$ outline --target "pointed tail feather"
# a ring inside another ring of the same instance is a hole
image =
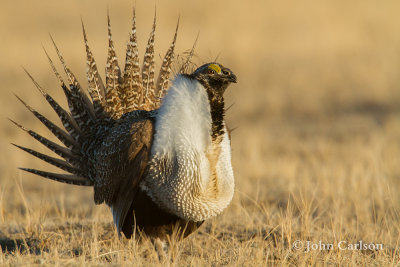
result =
[[[77,96],[75,86],[71,84],[70,86],[71,90],[67,88],[68,87],[63,83],[62,88],[67,99],[68,105],[73,118],[82,132],[84,136],[88,136],[92,133],[95,122],[90,113],[87,106],[84,101],[79,94]]]
[[[74,119],[49,95],[45,92],[27,71],[25,70],[27,74],[32,80],[36,87],[42,94],[56,112],[68,133],[64,131],[27,104],[20,98],[16,96],[26,108],[30,111],[67,147],[61,146],[53,142],[33,131],[26,128],[14,121],[10,119],[16,126],[28,133],[28,134],[58,155],[65,159],[64,160],[46,155],[32,149],[17,145],[15,146],[40,159],[48,163],[72,174],[60,174],[47,172],[31,169],[21,168],[21,169],[47,178],[66,183],[81,185],[93,185],[89,178],[89,172],[87,168],[87,158],[81,153],[82,145],[84,146],[87,141],[82,129],[86,128],[80,122],[79,126]],[[49,59],[52,67],[63,88],[68,100],[73,108],[87,108],[83,103],[83,99],[75,96],[72,93],[65,85],[50,59]],[[82,117],[77,116],[76,121],[81,122]],[[76,114],[72,109],[71,114]]]
[[[61,76],[55,67],[53,62],[49,55],[43,45],[42,47],[43,49],[47,58],[52,69],[57,79],[60,84],[60,85],[64,84],[64,82]]]
[[[122,99],[124,103],[124,113],[139,109],[140,104],[143,100],[143,89],[142,80],[139,63],[139,56],[137,43],[136,30],[136,18],[135,11],[133,8],[133,13],[132,28],[127,46],[126,52],[126,56],[124,72],[124,76],[123,85],[122,84],[124,98]]]
[[[162,64],[159,74],[157,82],[156,93],[156,97],[160,99],[161,98],[162,98],[166,91],[169,85],[169,80],[171,72],[171,66],[173,62],[174,58],[174,52],[177,36],[179,25],[179,18],[178,20],[173,40],[168,50],[167,51]]]
[[[94,112],[96,117],[98,118],[103,116],[103,112],[105,108],[106,103],[105,102],[105,96],[106,94],[104,85],[100,76],[98,72],[95,60],[91,51],[89,47],[83,21],[82,22],[82,28],[87,57],[87,71],[88,85],[88,90],[93,102]]]
[[[60,141],[71,150],[78,151],[81,147],[79,143],[63,130],[56,125],[31,107],[27,104],[19,97],[15,95],[19,101],[43,123]]]
[[[188,73],[191,65],[193,65],[191,60],[192,60],[194,54],[195,48],[196,47],[199,35],[199,33],[196,37],[195,41],[185,61],[182,65],[178,72],[179,74]]]
[[[83,133],[87,135],[91,133],[91,130],[94,125],[95,116],[94,113],[93,105],[86,95],[82,90],[80,85],[74,75],[67,66],[53,38],[50,36],[54,46],[57,54],[62,65],[70,83],[70,93],[65,91],[65,86],[62,86],[67,97],[69,106],[72,116],[75,120],[81,129]],[[54,65],[51,66],[55,69]]]
[[[81,88],[75,77],[65,64],[65,62],[60,53],[53,39],[52,40],[60,60],[64,67],[66,73],[69,78],[70,84],[74,86],[73,87],[71,91],[74,97],[79,98],[79,102],[83,104],[84,105],[86,109],[86,113],[91,117],[91,119],[95,118],[93,109],[93,105]],[[60,84],[62,86],[65,84],[61,77],[61,76],[55,67],[53,62],[44,47],[43,48],[43,49],[47,57],[52,69]],[[28,74],[30,77],[32,76]]]
[[[40,135],[33,131],[26,128],[14,121],[10,119],[8,119],[18,127],[26,132],[38,141],[58,155],[62,157],[72,164],[75,165],[79,165],[80,163],[80,159],[79,155],[72,153],[69,149],[59,145],[55,143]]]
[[[24,171],[32,173],[52,180],[64,183],[83,186],[93,186],[92,182],[86,178],[81,177],[73,174],[61,174],[43,171],[27,168],[18,168]]]
[[[144,98],[142,104],[142,108],[146,110],[150,110],[154,109],[158,100],[155,96],[154,71],[155,73],[154,66],[154,42],[155,38],[156,20],[156,13],[154,19],[152,30],[147,45],[144,57],[144,60],[142,68],[142,78],[144,94]]]
[[[67,76],[70,83],[78,87],[79,85],[79,84],[75,76],[74,75],[67,66],[64,59],[63,58],[52,36],[50,35],[51,40],[58,56],[61,63]]]
[[[26,73],[32,81],[41,94],[45,97],[46,101],[48,102],[59,117],[64,127],[68,132],[75,140],[79,142],[83,138],[83,134],[76,123],[71,117],[66,110],[65,110],[48,94],[44,91],[41,87],[34,79],[26,69],[24,69]]]
[[[106,66],[106,84],[107,92],[106,97],[107,105],[107,111],[111,114],[113,118],[119,118],[123,113],[123,103],[121,100],[120,95],[121,92],[120,85],[122,83],[121,72],[119,67],[115,50],[112,39],[110,21],[109,15],[107,15],[108,23],[108,36],[109,42],[107,63]]]
[[[63,170],[73,174],[83,176],[83,172],[79,169],[73,166],[66,161],[53,157],[43,154],[32,149],[17,145],[12,143],[12,145],[46,162]]]

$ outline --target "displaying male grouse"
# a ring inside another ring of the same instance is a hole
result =
[[[155,21],[146,49],[143,64],[140,70],[136,37],[135,15],[127,47],[125,67],[122,73],[118,64],[111,36],[110,23],[108,18],[109,47],[106,68],[106,84],[102,82],[88,44],[84,27],[83,32],[87,55],[87,71],[89,99],[73,74],[66,65],[56,45],[56,50],[68,78],[69,86],[65,84],[49,57],[50,64],[61,85],[68,102],[69,112],[65,110],[30,77],[59,117],[65,130],[57,126],[24,102],[20,100],[66,147],[57,144],[15,122],[14,123],[48,148],[64,159],[55,158],[21,146],[17,147],[69,173],[61,174],[26,168],[20,169],[57,181],[76,185],[93,186],[95,204],[106,203],[111,209],[117,230],[130,239],[136,228],[151,237],[164,239],[177,228],[185,237],[198,228],[204,220],[219,214],[230,204],[234,190],[234,178],[231,162],[230,140],[224,120],[224,92],[230,83],[236,83],[236,77],[232,71],[218,63],[204,64],[192,73],[185,73],[189,60],[184,63],[181,69],[170,84],[169,80],[177,32],[163,60],[158,79],[154,80],[154,53]]]

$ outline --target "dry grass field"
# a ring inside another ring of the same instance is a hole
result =
[[[202,63],[215,59],[234,70],[240,82],[231,86],[226,96],[228,104],[236,103],[227,113],[228,125],[239,128],[233,132],[232,142],[236,189],[232,204],[219,216],[206,222],[201,229],[182,242],[174,242],[168,254],[168,263],[175,266],[258,266],[355,265],[397,266],[400,262],[400,23],[399,1],[210,1],[174,1],[136,1],[139,43],[142,53],[149,33],[156,3],[158,20],[156,43],[157,52],[163,55],[171,41],[178,15],[181,21],[177,48],[179,53],[188,50],[200,31],[195,62]],[[58,100],[66,105],[61,91],[43,53],[42,44],[55,57],[48,34],[52,34],[67,62],[83,85],[85,78],[85,55],[80,20],[84,20],[90,44],[99,66],[104,69],[107,48],[106,15],[108,6],[110,13],[114,40],[121,65],[131,23],[132,1],[50,1],[22,1],[0,0],[0,152],[0,265],[119,265],[152,266],[161,264],[150,241],[118,239],[108,207],[94,205],[92,189],[56,183],[19,171],[16,167],[21,166],[50,170],[49,166],[10,145],[11,142],[45,151],[40,145],[9,122],[7,116],[49,137],[50,133],[13,97],[13,92],[56,122],[56,116],[20,67],[26,67],[42,86]],[[361,241],[368,247],[350,246]]]

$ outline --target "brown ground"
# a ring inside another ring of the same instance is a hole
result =
[[[235,103],[226,116],[230,126],[240,126],[233,134],[233,162],[236,178],[236,192],[233,202],[223,214],[209,221],[196,233],[171,248],[168,261],[176,265],[307,265],[314,264],[367,265],[395,265],[399,264],[400,160],[400,18],[398,12],[400,5],[397,1],[326,1],[322,3],[315,1],[175,1],[157,1],[158,28],[156,40],[158,53],[163,54],[170,43],[178,16],[181,20],[177,50],[182,52],[190,48],[200,30],[196,61],[200,63],[213,60],[219,55],[218,60],[235,71],[240,82],[227,92],[227,104]],[[103,69],[106,56],[106,13],[109,6],[117,54],[122,61],[131,21],[132,1],[21,1],[1,0],[0,5],[0,111],[1,115],[0,167],[0,264],[115,265],[158,265],[159,260],[150,241],[139,243],[118,238],[113,227],[111,214],[106,206],[94,206],[91,189],[55,183],[17,170],[16,166],[27,166],[48,170],[52,168],[8,144],[12,142],[46,151],[5,119],[10,117],[30,128],[46,134],[46,129],[12,96],[13,91],[56,122],[56,117],[19,66],[25,66],[43,87],[64,104],[62,94],[42,52],[41,44],[56,58],[47,33],[52,33],[66,60],[81,82],[85,81],[85,53],[81,34],[80,17],[84,20],[90,44],[99,66]],[[142,51],[150,31],[155,4],[137,0],[138,34]],[[365,243],[382,244],[382,248],[362,250],[340,250],[337,245],[340,240],[352,244],[361,240]],[[297,239],[305,246],[309,240],[317,249],[307,252],[306,247],[296,250]],[[322,244],[333,244],[332,249],[323,249]]]

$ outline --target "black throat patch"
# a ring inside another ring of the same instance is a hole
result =
[[[210,109],[212,121],[212,138],[214,142],[218,137],[223,135],[224,133],[224,126],[223,122],[225,113],[224,103],[224,99],[222,96],[218,96],[213,93],[211,89],[207,88],[206,87],[207,91],[208,97],[210,104]]]

